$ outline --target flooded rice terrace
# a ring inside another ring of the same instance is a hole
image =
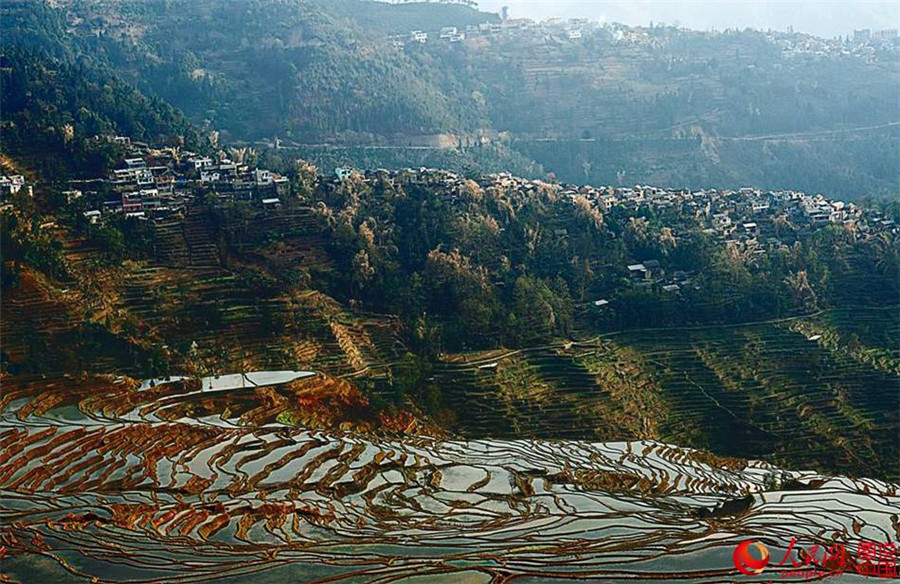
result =
[[[271,372],[197,380],[170,379],[142,383],[113,378],[37,380],[4,383],[0,437],[3,573],[20,582],[192,582],[425,581],[454,582],[591,580],[608,582],[671,579],[704,582],[770,580],[786,567],[771,566],[757,577],[740,575],[732,558],[736,544],[752,538],[768,546],[775,564],[793,538],[804,545],[844,543],[850,557],[861,542],[900,539],[899,500],[896,484],[781,470],[762,462],[746,462],[659,443],[516,440],[461,440],[339,431],[320,431],[273,423],[253,425],[239,395],[315,375],[308,372]],[[843,575],[844,579],[866,581],[861,575]]]

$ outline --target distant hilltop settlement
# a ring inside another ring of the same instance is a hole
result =
[[[552,183],[500,173],[482,176],[474,181],[483,189],[500,189],[524,198],[542,191],[556,193],[599,219],[616,209],[639,211],[645,207],[671,220],[675,238],[698,230],[749,253],[763,253],[765,249],[785,245],[780,236],[785,232],[798,236],[831,225],[845,226],[861,239],[882,232],[897,233],[898,227],[893,219],[880,211],[791,190],[766,191],[752,188],[733,190],[702,189],[698,190],[675,189],[641,185],[629,187],[599,187]],[[122,214],[132,220],[149,221],[182,214],[188,205],[242,203],[274,212],[285,202],[292,199],[290,179],[277,173],[239,162],[222,155],[212,157],[174,148],[155,149],[124,137],[106,137],[126,147],[127,153],[110,176],[70,182],[70,187],[58,194],[65,205],[76,206],[89,223],[101,223],[108,217]],[[334,188],[347,180],[373,184],[386,182],[396,186],[423,186],[433,189],[436,195],[459,200],[473,180],[451,171],[422,168],[391,171],[382,169],[362,172],[347,168],[337,168],[331,176],[317,176],[319,187]],[[12,209],[12,195],[33,194],[33,188],[19,175],[0,177],[0,209]],[[565,229],[558,229],[557,236],[566,237]]]
[[[654,34],[654,27],[630,26],[618,23],[596,22],[582,18],[570,19],[554,18],[539,22],[531,19],[521,18],[513,19],[503,14],[498,22],[486,22],[461,28],[454,26],[444,26],[432,31],[413,30],[408,33],[391,35],[389,39],[394,47],[400,48],[433,42],[455,44],[468,40],[477,43],[482,39],[531,42],[540,41],[551,44],[574,43],[591,40],[609,42],[613,44],[655,47],[663,47],[668,41],[664,35]],[[897,29],[874,30],[863,29],[854,31],[853,37],[827,39],[792,31],[785,32],[767,31],[763,33],[767,42],[777,47],[785,58],[808,57],[818,58],[845,57],[856,57],[868,61],[877,60],[878,51],[900,48],[900,36]],[[728,33],[728,31],[683,31],[691,35],[713,37]],[[658,29],[677,30],[661,24]]]

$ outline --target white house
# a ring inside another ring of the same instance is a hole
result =
[[[135,178],[137,185],[142,186],[151,185],[155,185],[155,179],[152,173],[149,169],[144,168],[136,170],[135,174]]]
[[[648,271],[644,264],[640,263],[638,264],[628,265],[627,268],[631,277],[638,277],[642,278],[647,277]]]
[[[260,169],[256,169],[254,173],[256,184],[259,186],[266,186],[271,185],[273,181],[273,177],[271,171],[267,170]]]
[[[151,189],[142,189],[139,194],[140,194],[142,207],[144,209],[157,209],[161,207],[161,201],[158,189],[155,188]]]
[[[66,199],[67,203],[70,203],[75,200],[82,197],[82,191],[78,190],[71,190],[67,191],[63,191],[62,194]]]
[[[0,176],[0,190],[4,194],[12,195],[17,193],[21,190],[25,183],[24,177],[21,175],[14,175],[10,176]]]
[[[207,157],[198,157],[190,160],[193,164],[195,170],[201,170],[209,168],[213,166],[213,162],[211,158]]]
[[[218,171],[206,170],[202,170],[200,179],[202,183],[206,184],[221,181],[221,173]]]

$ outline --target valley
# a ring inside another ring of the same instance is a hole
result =
[[[541,22],[480,11],[472,0],[422,2],[358,0],[4,0],[0,10],[0,583],[394,583],[847,581],[895,578],[900,525],[900,132],[897,112],[900,42],[896,29],[864,29],[834,40],[771,30],[692,30],[657,22],[643,27],[569,17]]]
[[[690,31],[673,26],[637,27],[577,20],[539,23],[523,19],[506,19],[460,4],[298,0],[289,3],[255,0],[247,10],[204,0],[158,6],[126,1],[112,7],[85,0],[68,0],[53,8],[11,1],[2,8],[12,27],[7,44],[39,50],[65,64],[81,54],[92,69],[178,108],[198,128],[214,132],[219,145],[299,145],[298,155],[321,167],[396,168],[423,166],[484,173],[507,171],[537,179],[552,173],[563,181],[621,186],[647,183],[689,188],[782,188],[823,193],[849,200],[896,195],[898,184],[892,165],[900,153],[896,123],[897,44],[890,35],[827,40],[804,34],[767,31]],[[422,148],[438,136],[457,138],[437,143],[445,153]],[[283,156],[277,148],[265,148],[275,159]]]

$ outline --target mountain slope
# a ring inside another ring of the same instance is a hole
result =
[[[900,79],[897,48],[841,45],[808,36],[750,31],[711,34],[669,28],[586,27],[581,31],[566,23],[494,33],[473,32],[465,42],[454,43],[436,38],[441,28],[496,21],[496,17],[463,6],[415,3],[396,5],[365,1],[271,0],[222,4],[206,0],[157,3],[79,0],[52,6],[40,3],[4,3],[13,26],[3,42],[106,63],[144,93],[158,96],[184,111],[194,123],[220,131],[224,141],[282,143],[306,148],[303,154],[327,165],[346,157],[359,166],[416,166],[423,158],[420,149],[458,149],[481,154],[487,168],[511,150],[569,181],[620,184],[654,182],[694,188],[755,186],[817,190],[848,198],[897,194],[900,184],[890,162],[900,156],[894,88]],[[431,33],[429,43],[394,47],[390,34],[405,40],[414,28]],[[480,150],[483,139],[495,142],[493,152]],[[333,153],[329,147],[357,147]]]
[[[727,242],[708,234],[701,196],[713,205],[749,207],[735,194],[684,196],[678,206],[617,204],[602,214],[596,207],[604,191],[516,179],[507,175],[466,178],[442,171],[378,172],[331,179],[305,167],[279,209],[201,196],[182,213],[147,221],[108,218],[101,231],[57,208],[58,225],[22,208],[4,214],[3,362],[5,370],[16,375],[92,372],[148,378],[177,374],[212,375],[251,370],[310,370],[348,379],[372,404],[421,410],[436,428],[471,438],[653,439],[784,464],[888,478],[898,476],[897,412],[884,407],[895,391],[900,362],[890,338],[898,323],[891,310],[897,298],[898,238],[880,219],[811,230],[768,215],[758,217],[761,241]],[[128,262],[109,245],[118,229],[120,238],[147,244],[130,246]],[[627,267],[643,260],[661,275],[637,279]]]
[[[185,145],[194,148],[201,147],[204,141],[199,133],[180,111],[160,99],[146,96],[99,64],[76,63],[64,57],[58,58],[37,52],[15,48],[3,48],[0,81],[3,89],[0,101],[3,111],[3,153],[22,162],[25,167],[37,170],[47,179],[59,179],[75,177],[94,177],[105,172],[121,153],[114,145],[93,139],[99,135],[122,135],[158,144]]]

